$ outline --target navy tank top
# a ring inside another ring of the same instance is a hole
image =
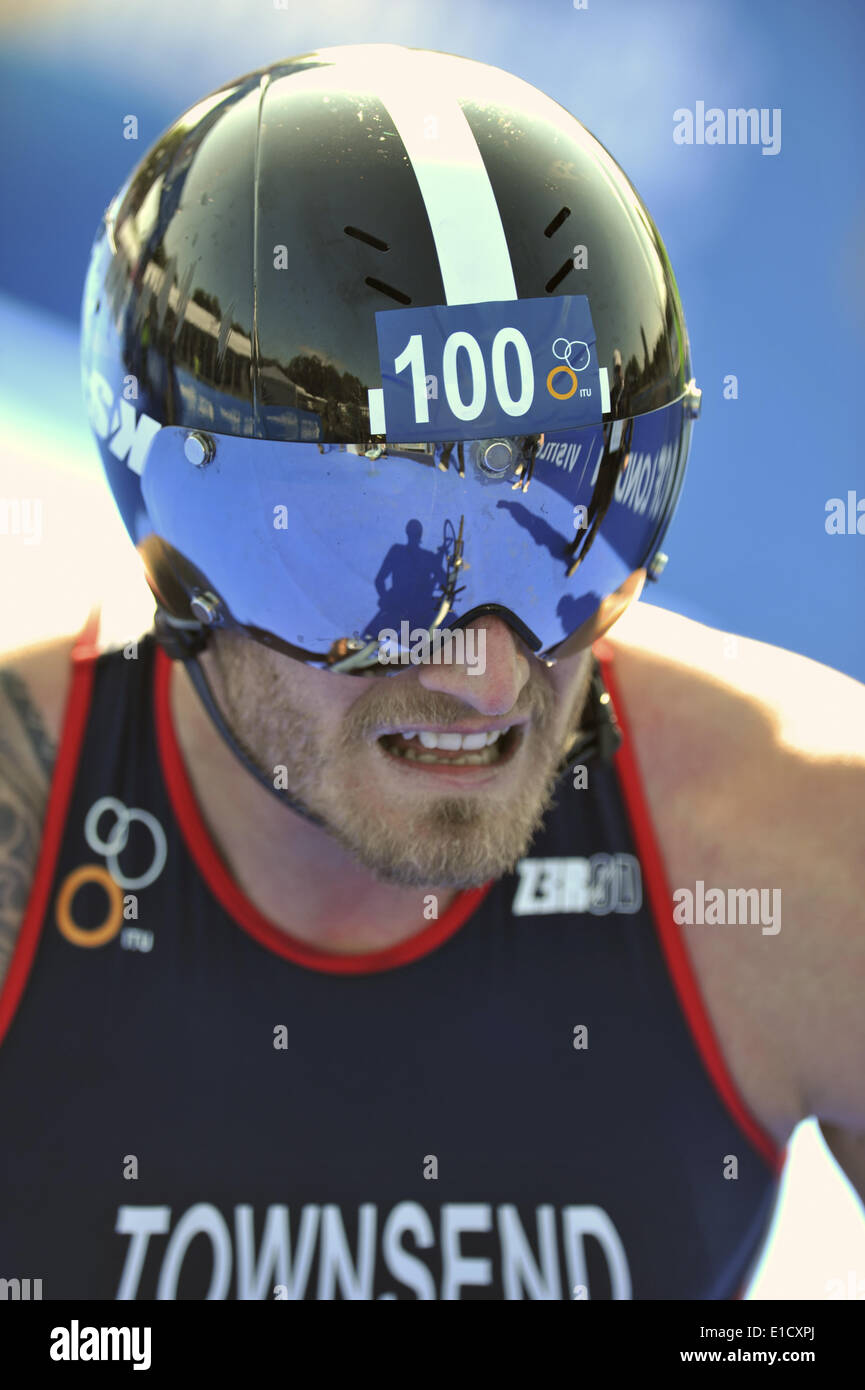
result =
[[[325,954],[287,935],[258,911],[230,875],[205,826],[180,754],[169,705],[170,662],[149,631],[134,648],[100,649],[91,623],[79,637],[36,873],[13,960],[0,997],[0,1277],[41,1280],[44,1299],[728,1299],[742,1296],[771,1221],[785,1154],[748,1111],[724,1063],[672,912],[672,899],[645,802],[608,642],[594,647],[625,740],[612,760],[588,763],[586,787],[565,774],[554,807],[514,874],[466,892],[401,945],[369,954]]]

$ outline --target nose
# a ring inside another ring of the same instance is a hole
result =
[[[522,689],[530,678],[529,661],[521,649],[514,633],[502,619],[496,616],[476,619],[466,626],[465,663],[437,664],[424,663],[419,668],[419,682],[426,689],[453,695],[483,714],[500,717],[512,710]]]

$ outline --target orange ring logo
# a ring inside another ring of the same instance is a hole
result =
[[[56,921],[61,934],[74,945],[90,948],[99,947],[112,939],[118,933],[123,917],[123,897],[121,889],[104,867],[94,864],[85,864],[70,872],[65,879],[59,891],[56,904]],[[79,887],[88,882],[98,883],[105,889],[109,899],[109,909],[104,923],[95,929],[84,929],[74,922],[70,910],[72,901]]]
[[[548,392],[555,398],[559,400],[566,400],[571,398],[575,394],[578,384],[578,380],[576,375],[572,368],[564,364],[551,368],[546,383]],[[573,383],[570,390],[565,393],[559,393],[553,388],[552,383],[554,377],[560,372],[566,372],[571,378]]]

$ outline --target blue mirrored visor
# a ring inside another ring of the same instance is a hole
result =
[[[155,536],[187,594],[194,583],[220,600],[223,621],[314,664],[348,670],[374,661],[379,642],[406,647],[413,630],[460,626],[482,613],[499,613],[540,656],[551,651],[578,629],[634,570],[649,564],[672,517],[688,452],[690,421],[680,401],[633,419],[546,434],[425,444],[371,443],[367,446],[274,441],[197,433],[175,426],[159,428],[148,449],[140,479],[144,507],[134,517],[134,540],[143,551]]]

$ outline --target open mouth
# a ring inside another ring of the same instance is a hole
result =
[[[485,767],[503,763],[511,758],[522,736],[521,726],[515,725],[502,729],[465,734],[409,730],[384,734],[378,740],[379,745],[387,755],[396,759],[419,764],[445,766]]]

